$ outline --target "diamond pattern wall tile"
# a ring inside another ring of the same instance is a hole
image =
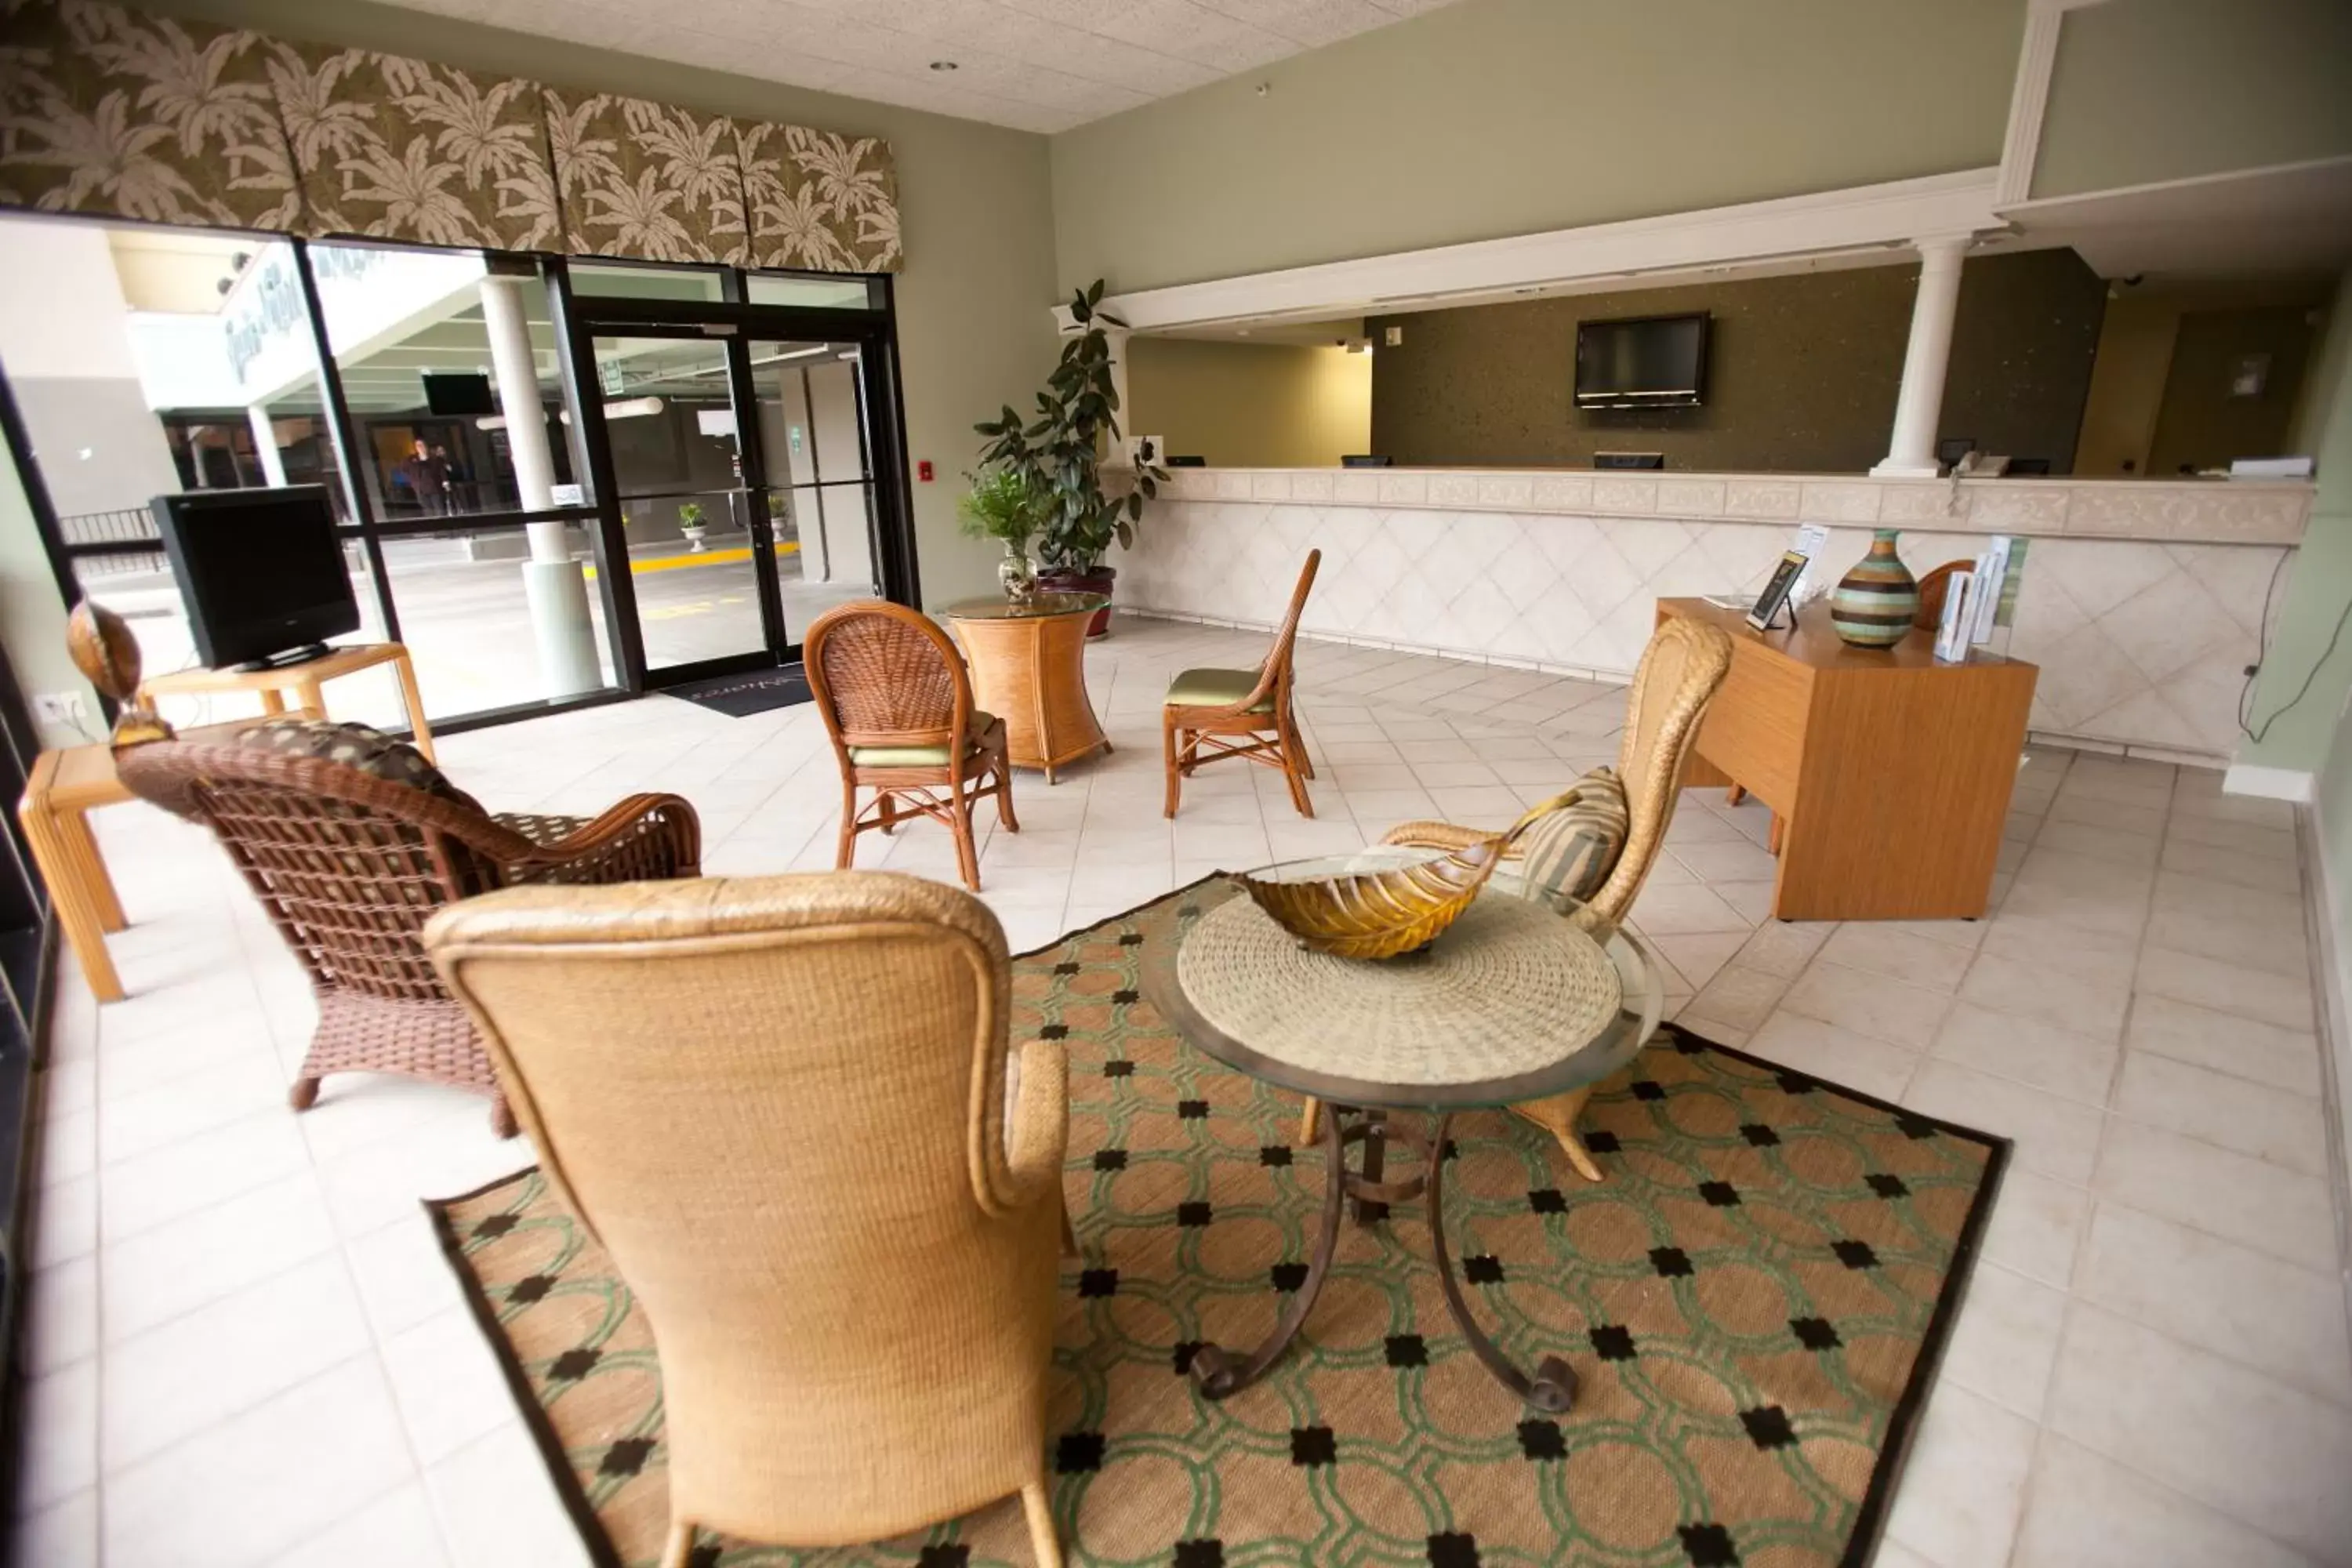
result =
[[[1632,485],[1662,508],[1713,501],[1705,486],[1721,484],[1721,510],[1802,505],[1808,518],[1860,509],[1863,493],[1901,510],[1947,487],[1740,479],[1698,480],[1601,475],[1468,475],[1471,510],[1413,504],[1301,504],[1301,486],[1313,478],[1361,497],[1384,476],[1289,474],[1291,500],[1198,500],[1161,502],[1147,519],[1138,548],[1120,558],[1122,600],[1139,607],[1268,625],[1279,619],[1305,552],[1318,547],[1326,558],[1303,624],[1309,633],[1572,670],[1629,674],[1652,632],[1658,596],[1755,592],[1790,540],[1786,521],[1683,521],[1662,515],[1557,515],[1495,507],[1501,494],[1591,495],[1602,487]],[[2236,740],[2236,705],[2273,579],[2293,552],[2278,547],[2035,536],[2006,650],[2042,668],[2032,722],[2042,732],[2210,755],[2228,754]],[[1922,512],[1899,546],[1915,573],[1977,554],[1984,541],[1958,520]],[[1831,584],[1869,548],[1868,526],[1846,521],[1832,527],[1814,569]]]

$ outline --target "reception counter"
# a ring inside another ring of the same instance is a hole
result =
[[[1816,566],[1832,583],[1864,553],[1872,528],[1901,529],[1900,553],[1915,572],[1976,554],[1992,532],[2032,538],[2007,652],[2042,667],[2030,720],[2037,735],[2182,761],[2220,763],[2235,745],[2237,704],[2274,578],[2282,599],[2312,501],[2309,483],[2038,479],[1883,480],[1854,477],[1540,470],[1177,469],[1144,517],[1135,548],[1118,556],[1118,601],[1129,610],[1251,627],[1274,624],[1307,549],[1324,551],[1322,572],[1301,627],[1305,635],[1616,680],[1628,678],[1654,626],[1659,598],[1757,592],[1802,522],[1832,530]]]

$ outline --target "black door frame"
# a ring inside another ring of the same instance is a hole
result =
[[[570,405],[580,413],[575,429],[595,503],[600,542],[598,583],[619,673],[633,694],[692,680],[798,663],[800,628],[786,626],[773,565],[772,533],[767,512],[769,457],[759,435],[750,342],[856,342],[861,352],[863,428],[873,489],[873,527],[877,574],[886,599],[911,606],[920,602],[903,421],[903,403],[889,279],[881,279],[883,308],[859,310],[748,303],[740,298],[710,301],[578,295],[562,261],[547,267],[564,354]],[[761,649],[656,670],[647,666],[612,450],[595,377],[593,340],[600,335],[655,336],[725,343],[742,472],[765,644]]]

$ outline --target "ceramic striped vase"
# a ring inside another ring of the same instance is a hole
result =
[[[1830,601],[1832,627],[1843,639],[1853,646],[1874,648],[1891,647],[1907,637],[1920,603],[1916,579],[1896,554],[1897,530],[1875,529],[1870,552],[1840,581]]]

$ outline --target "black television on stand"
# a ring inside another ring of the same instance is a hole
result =
[[[210,668],[263,668],[321,657],[328,638],[360,628],[362,620],[326,488],[313,485],[195,492],[153,497],[150,507],[184,599],[197,655]]]

